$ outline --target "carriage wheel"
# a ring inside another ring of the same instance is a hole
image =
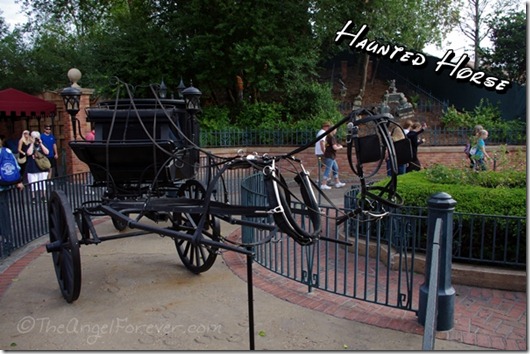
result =
[[[196,274],[206,271],[212,267],[217,256],[217,247],[202,244],[196,245],[187,240],[175,239],[175,242],[178,254],[186,268]],[[188,180],[182,185],[178,191],[178,196],[187,198],[204,200],[205,196],[205,190],[201,183],[195,180]],[[186,230],[188,234],[193,234],[200,219],[203,214],[191,213],[184,213],[174,216],[175,227]],[[209,218],[202,232],[202,237],[216,241],[220,240],[220,225],[219,220],[210,215]]]
[[[70,303],[78,299],[81,287],[81,270],[79,246],[75,226],[75,222],[71,208],[64,192],[59,190],[52,192],[50,199],[48,208],[49,216],[49,233],[50,243],[47,247],[48,251],[52,253],[54,268],[61,292],[66,301]]]

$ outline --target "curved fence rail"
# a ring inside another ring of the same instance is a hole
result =
[[[415,257],[420,254],[425,255],[427,244],[427,210],[416,208],[402,208],[391,212],[388,216],[377,221],[367,221],[360,218],[353,218],[341,225],[337,225],[337,219],[356,205],[355,198],[358,190],[354,188],[345,194],[344,210],[321,205],[323,234],[329,241],[323,239],[310,246],[301,246],[278,230],[274,241],[254,247],[256,262],[274,272],[308,286],[308,292],[315,288],[345,296],[416,312],[419,304],[415,296],[425,278],[415,270]],[[453,261],[526,269],[526,219],[506,216],[453,213]],[[262,174],[257,174],[244,179],[241,186],[244,204],[256,206],[266,206],[268,202],[264,190]],[[268,233],[249,227],[243,227],[242,234],[243,242],[258,242],[267,238]],[[296,219],[301,227],[309,227],[310,223],[305,215],[296,215]],[[271,216],[258,221],[273,223]]]
[[[385,234],[378,223],[368,223],[364,233],[359,230],[360,222],[356,225],[349,223],[337,225],[338,218],[344,214],[344,210],[321,206],[323,227],[323,234],[329,240],[317,242],[308,246],[301,246],[278,230],[274,240],[254,247],[256,262],[270,270],[283,276],[307,285],[309,291],[315,288],[341,295],[400,309],[417,312],[418,304],[417,295],[424,277],[414,273],[414,249],[414,235],[405,233],[396,228]],[[249,205],[267,205],[267,199],[263,189],[263,181],[260,173],[243,180],[242,185],[243,201]],[[242,239],[247,242],[258,242],[267,238],[269,233],[245,226],[242,231]],[[297,223],[303,227],[309,227],[310,223],[306,215],[296,215]]]

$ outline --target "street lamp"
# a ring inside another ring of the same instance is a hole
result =
[[[74,140],[76,140],[76,116],[80,109],[80,102],[81,92],[79,89],[72,87],[67,87],[62,90],[61,95],[62,96],[66,111],[70,114],[72,125],[73,132],[74,136]]]
[[[191,84],[190,83],[190,87],[187,88],[182,91],[182,94],[184,98],[186,111],[191,115],[193,115],[199,111],[200,111],[200,98],[202,94],[201,91],[196,88]]]

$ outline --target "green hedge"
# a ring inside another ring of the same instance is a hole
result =
[[[443,192],[448,193],[457,203],[455,211],[465,213],[518,216],[526,216],[526,172],[508,171],[502,172],[488,171],[478,173],[440,167],[441,171],[445,168],[448,172],[446,179],[440,173],[436,174],[431,170],[423,170],[419,172],[414,172],[398,176],[398,193],[403,197],[405,205],[412,206],[427,207],[427,201],[434,193]],[[460,172],[462,177],[458,179]]]
[[[500,265],[510,267],[523,268],[526,263],[526,222],[514,219],[502,218],[496,216],[505,216],[526,217],[526,172],[513,170],[494,172],[496,171],[477,172],[449,168],[442,166],[434,166],[428,169],[398,176],[398,192],[403,198],[405,206],[426,207],[428,200],[433,194],[441,192],[447,193],[456,201],[455,212],[464,214],[453,242],[453,250],[461,261],[475,262]],[[493,215],[479,220],[471,214]],[[427,234],[426,224],[420,232],[423,237]],[[381,184],[389,181],[385,179]]]

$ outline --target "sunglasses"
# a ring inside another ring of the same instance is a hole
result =
[[[50,130],[52,129],[48,127],[43,130]]]

